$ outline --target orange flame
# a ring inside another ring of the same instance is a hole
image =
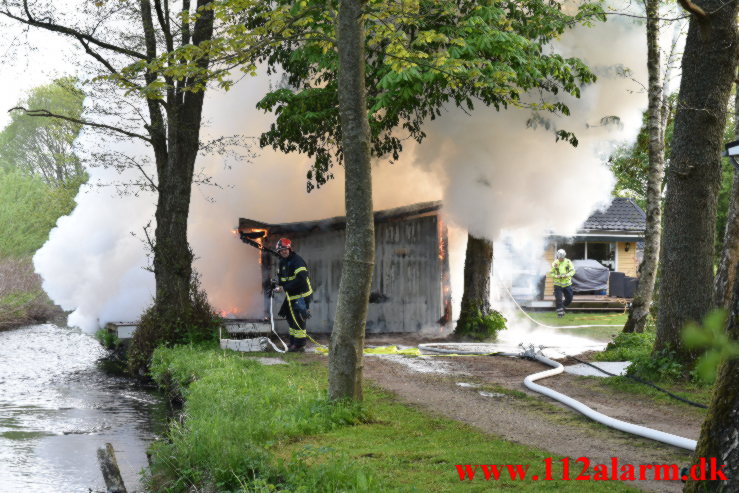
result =
[[[447,245],[444,240],[444,236],[445,226],[443,221],[440,216],[438,219],[438,252],[439,250],[438,256],[439,260],[445,260],[447,253]]]
[[[219,313],[222,318],[226,318],[230,315],[237,315],[241,313],[241,309],[237,307],[232,307],[232,308],[225,310],[221,310]]]

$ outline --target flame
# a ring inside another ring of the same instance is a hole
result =
[[[261,237],[256,240],[254,240],[262,246],[264,246],[264,240],[267,238],[268,232],[266,229],[253,229],[250,231],[255,232],[262,232],[265,234]],[[258,256],[260,266],[263,262],[263,253]]]
[[[447,253],[447,243],[444,236],[445,229],[445,225],[440,216],[438,219],[438,256],[439,260],[445,260]]]
[[[228,316],[234,316],[239,314],[242,312],[240,308],[236,307],[232,307],[232,308],[225,310],[221,310],[219,313],[222,318],[234,318]]]

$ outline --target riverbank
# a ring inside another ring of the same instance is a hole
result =
[[[332,405],[326,401],[326,369],[323,361],[311,355],[269,355],[248,355],[208,348],[180,347],[157,350],[152,367],[153,377],[171,394],[184,400],[183,419],[172,424],[165,440],[158,441],[151,449],[152,466],[147,481],[149,491],[167,492],[206,491],[326,491],[488,491],[492,485],[482,477],[462,481],[456,466],[467,464],[532,464],[527,475],[544,474],[544,460],[550,456],[556,465],[559,458],[544,450],[512,443],[459,422],[422,411],[418,407],[399,403],[393,395],[367,384],[363,405]],[[525,491],[634,491],[618,482],[511,480],[507,468],[494,486]]]
[[[4,330],[32,324],[58,321],[64,316],[64,312],[50,300],[42,288],[42,279],[34,271],[31,255],[22,257],[10,257],[0,258],[0,330]]]

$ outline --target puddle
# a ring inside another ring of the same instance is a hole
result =
[[[477,388],[481,386],[478,384],[469,383],[465,382],[457,382],[456,385],[460,387],[467,388]]]
[[[484,397],[499,398],[506,397],[505,394],[492,392],[480,391],[479,394],[480,395]]]
[[[371,356],[389,360],[400,364],[417,373],[424,373],[447,374],[466,375],[467,373],[460,371],[448,362],[444,361],[440,358],[419,356],[417,357],[408,357],[400,355],[368,355],[365,356]]]

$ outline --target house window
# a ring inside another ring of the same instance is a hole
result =
[[[586,258],[585,242],[581,242],[569,243],[571,244],[558,245],[557,248],[565,249],[568,258],[572,260],[580,260]]]
[[[587,242],[587,258],[596,260],[613,271],[615,271],[616,263],[616,254],[615,243],[599,242]]]
[[[592,259],[596,260],[606,267],[608,267],[611,271],[615,271],[616,265],[616,244],[609,242],[576,242],[557,246],[556,248],[561,248],[565,250],[569,259],[574,260]]]

